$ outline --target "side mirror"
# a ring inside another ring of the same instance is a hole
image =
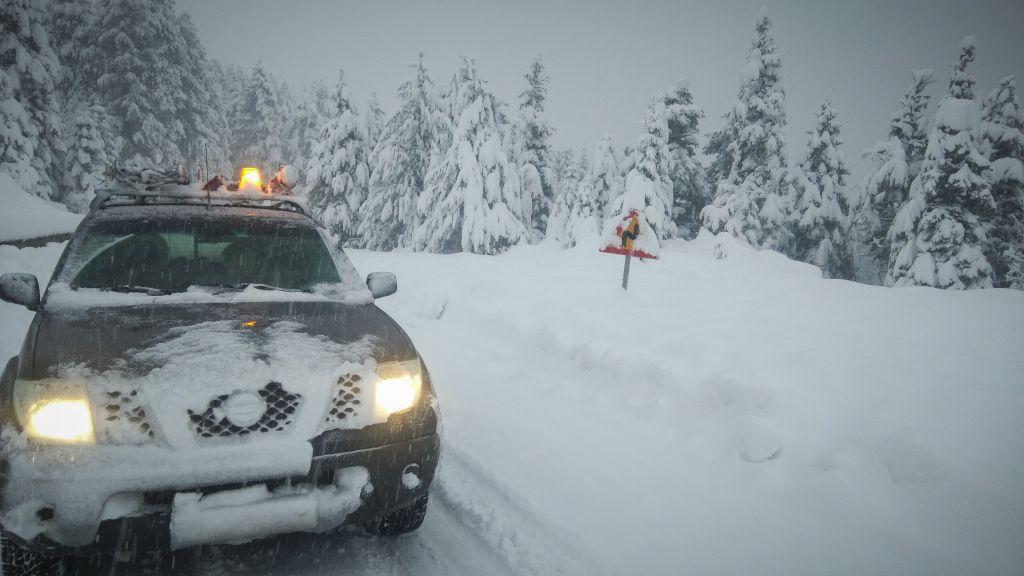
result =
[[[396,293],[397,289],[397,278],[393,273],[385,272],[373,272],[368,275],[366,279],[366,284],[374,298],[382,298]]]
[[[32,310],[36,308],[40,300],[40,293],[38,281],[34,275],[25,273],[7,273],[0,276],[0,298],[4,301],[22,305]]]

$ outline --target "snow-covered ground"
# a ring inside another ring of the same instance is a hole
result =
[[[0,212],[0,242],[29,239],[73,232],[82,219],[82,215],[72,213],[62,204],[51,202],[30,194],[21,189],[7,173],[0,173],[0,204],[3,208]]]
[[[281,562],[270,568],[258,556],[204,555],[210,572],[276,571],[280,573],[515,574],[1021,574],[1024,562],[1024,292],[996,290],[949,292],[923,288],[891,289],[821,279],[816,269],[769,252],[756,252],[725,242],[718,260],[713,238],[664,245],[660,262],[633,263],[629,292],[619,289],[622,260],[587,247],[563,251],[544,246],[518,248],[501,257],[351,251],[362,274],[383,269],[399,275],[399,293],[379,303],[407,329],[426,360],[440,394],[445,436],[442,470],[425,526],[414,535],[389,541],[355,534],[335,542],[308,538],[269,548]],[[44,276],[59,254],[59,245],[36,249],[0,249],[0,271],[31,271]],[[10,305],[0,306],[0,354],[13,355],[31,315]],[[310,555],[285,562],[284,555],[300,548]]]

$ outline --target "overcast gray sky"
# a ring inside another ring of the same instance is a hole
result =
[[[408,68],[421,50],[436,85],[446,85],[462,54],[476,59],[481,75],[500,98],[514,105],[530,59],[542,53],[551,79],[547,115],[555,130],[554,145],[591,148],[603,133],[611,134],[618,145],[636,140],[638,122],[651,95],[669,87],[679,78],[689,78],[696,101],[708,114],[701,128],[704,134],[721,126],[720,117],[734,99],[759,8],[766,4],[773,22],[787,93],[789,155],[795,159],[801,151],[820,101],[830,97],[843,122],[847,156],[858,182],[866,168],[859,151],[883,136],[913,68],[933,67],[938,78],[933,95],[942,95],[962,37],[971,33],[978,38],[978,56],[973,68],[981,96],[1001,77],[1012,74],[1024,80],[1024,0],[953,1],[949,0],[884,1],[880,0],[627,1],[609,0],[582,2],[524,0],[501,2],[475,0],[335,1],[325,0],[179,0],[178,6],[191,14],[210,56],[227,63],[249,66],[260,60],[273,73],[296,87],[319,77],[331,82],[342,67],[359,103],[374,89],[386,111],[394,109],[396,87],[409,76]]]

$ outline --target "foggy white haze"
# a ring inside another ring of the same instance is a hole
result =
[[[467,0],[351,2],[299,0],[285,4],[271,0],[182,0],[178,7],[191,15],[210,57],[247,67],[261,60],[270,72],[297,88],[317,78],[332,84],[340,67],[360,103],[374,90],[386,112],[394,110],[396,87],[409,76],[408,68],[421,50],[436,85],[445,86],[461,56],[475,58],[482,77],[505,103],[515,105],[529,61],[541,53],[551,79],[546,114],[555,129],[552,141],[556,147],[584,148],[590,155],[601,134],[610,134],[618,146],[633,144],[639,132],[638,123],[651,97],[681,78],[690,79],[696,104],[704,109],[702,136],[721,127],[721,116],[734,101],[759,8],[766,6],[772,18],[787,96],[787,146],[794,158],[803,146],[816,109],[828,97],[838,111],[854,183],[859,181],[867,167],[859,152],[885,135],[889,120],[910,81],[910,69],[931,68],[937,73],[932,102],[943,93],[962,38],[970,34],[978,38],[978,56],[972,68],[982,95],[1004,75],[1024,76],[1024,2],[1012,0],[962,1],[799,1],[632,1],[552,2],[533,0],[501,2]]]

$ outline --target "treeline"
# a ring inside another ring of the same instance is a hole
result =
[[[855,185],[845,163],[838,111],[824,101],[801,152],[790,162],[783,133],[787,120],[780,62],[767,15],[759,16],[736,100],[715,132],[700,134],[704,115],[684,81],[651,99],[634,143],[620,148],[605,136],[589,151],[553,149],[545,107],[549,79],[539,57],[525,73],[522,91],[510,106],[491,93],[471,60],[464,60],[448,83],[435,86],[420,54],[398,92],[397,109],[386,115],[373,98],[357,108],[340,72],[333,87],[318,82],[297,91],[272,77],[260,64],[248,71],[208,59],[188,17],[176,13],[173,3],[154,0],[9,0],[0,7],[0,23],[5,39],[0,56],[0,166],[29,192],[83,211],[108,162],[164,166],[173,163],[228,172],[251,163],[272,171],[280,162],[300,165],[311,204],[341,244],[383,250],[402,248],[438,252],[499,253],[516,244],[546,241],[567,247],[611,229],[634,208],[643,215],[642,224],[657,239],[693,238],[700,230],[730,234],[821,267],[826,276],[893,285],[925,285],[945,288],[1024,287],[1024,140],[1021,111],[1013,77],[1004,78],[985,98],[978,98],[968,67],[975,57],[975,40],[967,38],[934,114],[928,108],[934,73],[916,70],[884,139],[865,153],[872,161],[871,172]]]

